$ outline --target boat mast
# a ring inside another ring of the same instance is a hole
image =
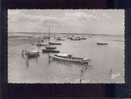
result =
[[[50,24],[49,26],[49,42],[50,40]]]
[[[50,23],[49,26],[49,35],[48,46],[50,46],[49,41],[50,43]],[[48,52],[48,62],[50,65],[50,54]]]

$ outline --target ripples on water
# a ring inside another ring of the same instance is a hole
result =
[[[29,43],[29,40],[22,40],[24,39],[19,40],[17,39],[9,40],[8,49],[8,78],[9,82],[16,83],[80,83],[80,78],[82,79],[82,83],[123,83],[124,81],[124,42],[119,42],[118,38],[112,38],[112,39],[108,37],[102,38],[93,37],[91,38],[86,39],[88,40],[74,41],[68,40],[62,41],[61,40],[62,44],[61,46],[57,45],[57,49],[58,49],[63,53],[69,53],[75,56],[84,57],[91,59],[88,68],[83,74],[81,77],[81,73],[82,67],[81,65],[74,64],[55,61],[54,61],[49,64],[48,60],[48,56],[49,55],[40,53],[40,58],[39,56],[38,60],[34,59],[29,60],[29,66],[27,66],[27,61],[21,57],[21,50],[26,48],[27,49],[33,46]],[[99,46],[95,43],[100,41],[107,42],[110,44],[106,46]],[[116,75],[114,74],[118,75],[112,77],[112,75]],[[41,47],[39,50],[43,49]]]

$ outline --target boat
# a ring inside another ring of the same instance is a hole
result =
[[[46,46],[46,49],[56,49],[56,47],[54,46]]]
[[[48,49],[46,48],[41,50],[43,51],[41,52],[46,53],[59,53],[61,51],[54,49]]]
[[[57,42],[49,42],[49,45],[61,45],[61,43]]]
[[[52,59],[59,61],[64,61],[76,63],[84,64],[88,64],[89,60],[90,59],[86,59],[78,57],[73,57],[73,56],[69,54],[64,54],[60,53],[58,54],[57,54],[50,56]]]
[[[71,37],[68,39],[77,41],[82,40],[86,40],[88,38],[82,37],[76,36],[78,37]]]
[[[60,41],[64,41],[65,40],[60,37],[57,37],[56,40]]]
[[[37,43],[36,46],[47,46],[49,44],[43,43]]]
[[[55,49],[57,48],[51,45],[61,45],[61,43],[53,42],[50,41],[51,37],[50,36],[50,32],[49,30],[49,34],[48,45],[43,49],[42,50],[43,53],[59,53],[61,51]],[[50,26],[49,29],[50,30]]]
[[[23,50],[22,53],[22,55],[27,57],[28,58],[35,58],[40,56],[40,54],[38,50],[26,51],[28,50]]]
[[[98,42],[95,44],[100,45],[108,45],[108,43],[104,43]]]
[[[80,37],[80,40],[86,40],[88,38],[82,37]]]
[[[71,37],[70,40],[79,41],[80,39],[80,37]]]

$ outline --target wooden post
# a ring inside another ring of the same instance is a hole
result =
[[[50,56],[48,52],[48,62],[50,65]]]

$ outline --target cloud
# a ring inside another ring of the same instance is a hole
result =
[[[124,11],[122,10],[81,10],[8,10],[8,31],[11,32],[48,32],[50,26],[53,32],[64,32],[87,33],[93,33],[100,34],[104,33],[111,34],[124,34],[123,29],[124,31]]]

